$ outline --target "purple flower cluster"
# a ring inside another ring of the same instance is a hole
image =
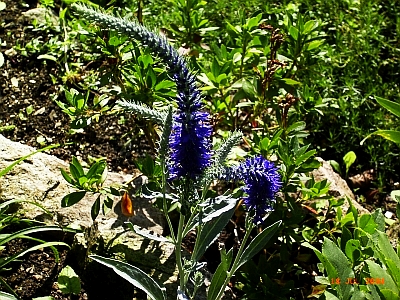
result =
[[[169,164],[169,179],[172,180],[183,176],[187,176],[193,178],[201,174],[204,169],[211,164],[211,135],[212,131],[209,121],[209,114],[201,111],[202,107],[202,100],[201,95],[196,85],[195,75],[191,74],[183,57],[179,55],[178,51],[167,42],[166,38],[152,32],[145,27],[135,22],[131,22],[127,20],[104,14],[99,13],[85,6],[75,5],[80,14],[89,19],[105,25],[110,29],[114,29],[121,33],[125,34],[131,38],[138,40],[145,46],[151,49],[152,52],[159,56],[168,67],[169,74],[176,84],[178,94],[176,99],[178,106],[178,110],[174,117],[174,121],[169,143],[171,152]]]
[[[170,138],[170,159],[168,164],[169,170],[169,180],[172,180],[184,177],[194,178],[201,174],[203,170],[211,164],[211,139],[212,129],[209,123],[209,113],[202,111],[202,99],[201,94],[196,85],[196,76],[190,72],[185,61],[171,45],[165,39],[150,32],[146,32],[142,37],[147,37],[152,43],[147,42],[164,62],[168,65],[171,76],[177,87],[177,94],[176,101],[178,105],[178,110],[174,116],[174,121]]]
[[[281,179],[277,169],[274,164],[260,155],[256,157],[246,159],[243,163],[233,169],[229,176],[231,179],[244,181],[245,185],[242,190],[248,195],[244,197],[244,203],[248,211],[255,211],[254,223],[262,222],[262,216],[267,212],[272,211],[273,207],[272,207],[275,202],[275,195],[282,186]]]
[[[178,111],[174,117],[174,121],[170,138],[170,147],[171,151],[169,167],[169,179],[171,180],[182,177],[187,177],[194,178],[202,173],[205,168],[210,165],[211,159],[211,139],[212,129],[209,123],[209,116],[207,112],[201,111],[202,106],[201,95],[196,86],[195,76],[189,72],[187,68],[182,68],[179,73],[174,74],[173,79],[176,83],[178,93],[177,97]]]

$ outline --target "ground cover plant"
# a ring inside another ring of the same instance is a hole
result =
[[[106,160],[111,169],[128,171],[135,166],[150,179],[143,194],[160,199],[155,203],[168,219],[170,236],[162,239],[174,243],[180,278],[178,296],[191,298],[202,289],[201,257],[231,217],[236,227],[238,243],[230,249],[220,249],[220,265],[211,270],[214,275],[208,293],[209,300],[218,298],[228,282],[240,298],[249,299],[271,297],[278,299],[316,297],[337,299],[397,299],[399,285],[398,256],[384,231],[394,221],[385,219],[378,207],[398,213],[397,193],[392,193],[392,201],[387,197],[398,181],[398,120],[386,110],[396,115],[399,98],[397,77],[399,60],[397,1],[285,1],[270,3],[259,1],[153,1],[87,2],[86,8],[66,2],[43,1],[38,4],[46,9],[45,19],[33,21],[27,31],[37,32],[39,36],[13,47],[18,56],[5,53],[5,64],[19,63],[15,59],[36,59],[54,71],[50,78],[53,91],[51,108],[63,118],[64,140],[77,142],[58,152],[71,161],[70,176],[65,170],[63,176],[80,191],[64,198],[62,206],[71,206],[88,193],[100,193],[92,208],[92,219],[96,219],[103,201],[103,213],[111,206],[109,195],[119,195],[118,191],[102,187]],[[317,155],[327,160],[346,178],[373,168],[374,181],[356,191],[371,213],[361,216],[348,199],[336,199],[328,194],[328,181],[316,182],[309,173],[320,166]],[[92,259],[115,269],[124,268],[123,277],[143,289],[155,300],[166,297],[159,284],[150,279],[141,281],[146,275],[136,268],[98,253]],[[10,137],[22,134],[19,126],[28,129],[39,106],[20,105],[13,119],[4,111],[1,116],[1,130]],[[190,260],[181,257],[181,241],[192,228],[197,228],[197,238]],[[30,140],[35,146],[52,143],[51,136],[36,129]],[[89,9],[106,8],[109,15],[120,15],[135,22],[128,26],[121,19],[102,16]],[[106,141],[116,141],[111,157],[96,136]],[[90,155],[96,159],[86,172],[78,160],[93,161]],[[115,129],[104,139],[105,125],[110,121]],[[124,193],[125,215],[130,213],[130,198]],[[256,191],[270,189],[269,197],[259,198]],[[180,212],[177,224],[170,220],[171,211]],[[137,158],[140,147],[147,154],[144,158]],[[60,15],[54,23],[51,18],[54,10]],[[342,206],[348,202],[351,208],[345,213]]]

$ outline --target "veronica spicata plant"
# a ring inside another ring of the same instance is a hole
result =
[[[263,222],[273,208],[275,195],[281,186],[280,176],[274,164],[261,156],[250,158],[236,167],[226,166],[225,161],[229,153],[242,137],[241,133],[233,132],[213,153],[211,141],[212,130],[207,112],[203,111],[202,97],[196,85],[196,76],[190,72],[187,62],[167,41],[165,37],[155,34],[136,22],[109,15],[80,4],[72,4],[77,12],[89,21],[98,23],[131,39],[137,40],[147,47],[165,63],[170,77],[175,82],[177,91],[176,104],[163,111],[153,109],[142,104],[120,100],[118,104],[126,110],[136,113],[157,123],[163,128],[159,143],[158,160],[162,170],[161,193],[152,192],[151,197],[162,198],[164,212],[171,234],[171,239],[145,234],[137,227],[128,222],[128,226],[138,234],[158,241],[174,243],[175,255],[179,276],[178,299],[192,299],[205,281],[200,270],[206,264],[199,261],[208,247],[213,243],[232,216],[238,201],[229,193],[208,199],[208,190],[214,180],[219,179],[241,181],[245,183],[243,190],[247,195],[244,199],[244,203],[249,212],[246,216],[246,233],[235,257],[232,250],[221,249],[221,262],[214,275],[208,291],[208,299],[220,299],[223,295],[226,286],[236,271],[262,249],[277,230],[281,222],[277,222],[261,231],[257,236],[248,243],[251,230]],[[153,299],[167,299],[165,288],[161,286],[141,270],[124,262],[91,254],[92,259],[109,267],[137,287],[143,290]],[[183,238],[195,228],[197,233],[194,249],[190,257],[183,257],[181,245]],[[174,229],[168,213],[172,205],[177,205],[179,212],[178,230]],[[189,288],[188,282],[192,283],[193,288]]]

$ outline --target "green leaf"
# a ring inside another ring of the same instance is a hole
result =
[[[100,210],[100,201],[101,195],[99,195],[93,204],[91,210],[91,217],[93,221],[96,219],[99,214]]]
[[[389,289],[381,289],[380,291],[383,296],[383,299],[397,300],[400,299],[399,295],[395,292]]]
[[[355,155],[354,151],[349,151],[348,154],[347,152],[343,158],[343,160],[346,166],[346,174],[348,173],[349,169],[354,162],[355,162],[356,158],[356,153]]]
[[[247,80],[243,80],[242,84],[242,88],[246,95],[248,97],[253,100],[256,98],[257,92],[256,88],[254,87],[253,83]]]
[[[398,117],[400,118],[400,104],[392,101],[390,101],[380,97],[376,97],[377,102],[382,106]]]
[[[71,163],[76,169],[79,175],[80,176],[84,175],[84,172],[82,166],[75,156],[72,157],[72,161]]]
[[[199,261],[205,252],[208,248],[215,240],[219,235],[231,218],[235,209],[234,205],[230,210],[224,211],[219,217],[215,218],[208,222],[204,226],[200,226],[200,232],[197,237],[193,253],[192,254],[192,261]]]
[[[215,218],[217,218],[226,211],[230,211],[232,208],[236,206],[236,200],[228,196],[221,195],[214,199],[209,199],[210,202],[205,204],[205,206],[202,211],[195,216],[190,223],[186,225],[183,235],[184,236],[195,227],[199,225],[199,223],[205,224]]]
[[[379,135],[385,138],[386,139],[398,144],[400,144],[400,131],[388,130],[379,130],[375,132],[374,133],[374,134]]]
[[[104,164],[104,170],[102,171],[101,178],[100,176],[97,182],[97,185],[102,185],[105,181],[107,179],[108,173],[108,169],[106,164]]]
[[[289,29],[289,33],[296,42],[298,40],[299,32],[297,28],[292,26]]]
[[[376,227],[377,229],[377,225],[370,214],[363,214],[360,218],[358,223],[358,227],[362,229],[366,232],[370,234],[374,234]]]
[[[3,245],[12,240],[16,238],[25,237],[29,234],[32,233],[36,233],[46,231],[65,231],[69,232],[76,233],[76,231],[71,229],[58,227],[59,226],[35,226],[25,229],[23,229],[14,233],[8,235],[0,239],[0,245]],[[62,242],[51,242],[59,244],[61,243],[64,245],[68,245]]]
[[[328,161],[334,170],[339,174],[341,174],[340,166],[338,162],[334,160],[330,160]]]
[[[65,294],[73,294],[77,295],[80,293],[81,289],[81,285],[79,277],[77,275],[71,267],[67,265],[61,271],[58,277],[58,286],[61,291]]]
[[[306,161],[310,158],[315,155],[316,151],[317,150],[311,150],[307,152],[302,155],[301,155],[297,157],[295,162],[296,166],[298,166],[302,164],[302,163]]]
[[[386,231],[385,230],[386,225],[385,224],[385,218],[383,214],[381,209],[379,208],[375,210],[371,215],[374,221],[377,225],[377,229],[382,232]]]
[[[400,190],[393,190],[390,195],[392,199],[398,203],[400,203]]]
[[[144,291],[151,299],[156,300],[161,300],[166,299],[166,295],[165,288],[160,286],[150,277],[145,273],[139,269],[133,266],[123,262],[113,259],[106,258],[96,255],[90,255],[89,257],[94,260],[112,269],[120,276],[129,282],[136,287]]]
[[[342,234],[340,242],[341,244],[341,250],[344,251],[345,251],[347,242],[352,239],[352,235],[349,229],[345,226],[343,227],[342,228]]]
[[[160,82],[154,87],[155,91],[157,91],[165,89],[169,89],[175,86],[175,83],[169,80],[164,80]]]
[[[78,161],[78,163],[80,168],[79,168],[73,163],[70,164],[70,172],[73,178],[77,181],[79,181],[79,178],[84,174],[83,171],[82,167],[80,165]],[[74,157],[73,160],[74,162]]]
[[[40,152],[41,152],[55,148],[60,146],[60,144],[54,144],[56,145],[51,145],[38,150],[31,153],[17,160],[9,165],[4,169],[0,171],[0,178],[5,175],[17,165],[21,162],[30,157]]]
[[[296,122],[291,125],[287,128],[287,133],[293,132],[297,132],[305,129],[306,125],[307,124],[303,121],[299,121],[297,122]]]
[[[337,245],[332,241],[324,237],[324,241],[322,249],[322,254],[329,263],[330,265],[330,271],[327,269],[328,274],[331,279],[336,277],[331,277],[330,272],[334,274],[337,273],[336,278],[339,278],[342,282],[336,286],[340,299],[349,299],[354,289],[352,285],[346,285],[345,282],[348,278],[355,278],[355,276],[350,263],[347,258]]]
[[[85,195],[86,193],[86,191],[81,191],[77,192],[74,192],[67,195],[62,199],[61,204],[62,207],[68,207],[73,205],[80,201]]]
[[[359,259],[361,255],[360,246],[360,241],[352,239],[351,239],[347,241],[345,248],[345,252],[347,256],[353,263],[353,264]]]
[[[386,233],[376,230],[372,236],[370,240],[371,240],[374,248],[375,257],[379,257],[382,263],[387,267],[389,272],[395,281],[396,282],[400,282],[400,268],[399,270],[400,263],[400,259],[397,255],[392,246]]]
[[[103,215],[105,215],[112,209],[113,203],[113,199],[111,199],[111,198],[107,196],[103,203],[102,209],[103,213]]]
[[[290,78],[284,78],[282,79],[281,79],[284,83],[290,86],[294,86],[301,85],[301,83],[297,81]]]
[[[64,178],[68,183],[73,185],[74,184],[74,180],[70,177],[64,169],[60,168],[61,173]]]
[[[317,24],[318,23],[314,20],[311,20],[307,21],[304,25],[304,29],[303,27],[302,34],[305,35],[306,35],[312,31]]]
[[[395,283],[390,275],[380,266],[376,263],[370,260],[366,260],[365,262],[367,263],[369,270],[369,274],[371,279],[382,278],[384,279],[384,283],[385,284],[381,285],[376,284],[379,290],[384,289],[388,289],[392,291],[396,294],[398,295],[399,291]]]
[[[55,300],[55,298],[51,296],[45,296],[43,297],[38,297],[31,299],[34,300]],[[0,298],[0,300],[1,299],[3,298]],[[0,295],[1,296],[1,293]]]
[[[0,291],[0,299],[5,300],[19,300],[19,299],[11,294],[9,294],[5,292]]]
[[[307,46],[306,50],[309,51],[310,51],[319,47],[326,41],[322,39],[318,39],[320,40],[314,40],[310,42]]]
[[[93,177],[95,175],[101,176],[101,174],[103,171],[102,169],[99,173],[99,175],[97,171],[99,168],[101,163],[103,163],[103,161],[98,161],[94,163],[90,168],[86,175],[87,178],[89,179]]]
[[[282,222],[283,221],[278,221],[266,228],[253,239],[243,252],[237,263],[236,268],[235,270],[232,270],[232,273],[236,272],[237,269],[244,264],[249,260],[256,254],[263,249],[263,248],[273,236],[277,231]]]
[[[222,261],[217,268],[212,278],[210,286],[207,295],[207,300],[214,300],[218,297],[217,296],[222,288],[225,289],[225,286],[223,286],[228,274],[226,268],[226,267]]]

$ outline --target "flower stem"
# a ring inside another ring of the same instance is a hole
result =
[[[185,284],[186,286],[184,270],[182,262],[182,248],[181,246],[183,237],[183,233],[184,221],[185,217],[181,212],[180,214],[179,222],[178,226],[178,230],[175,243],[175,251],[176,261],[178,268],[180,284],[180,290],[184,292],[185,292]]]
[[[218,300],[222,297],[226,287],[230,281],[231,277],[234,275],[237,270],[239,266],[240,259],[245,249],[246,243],[248,239],[250,236],[251,232],[254,227],[254,225],[251,219],[247,213],[245,224],[246,222],[246,232],[238,251],[237,255],[235,257],[234,261],[230,270],[227,274],[226,278],[216,298],[214,299]]]

